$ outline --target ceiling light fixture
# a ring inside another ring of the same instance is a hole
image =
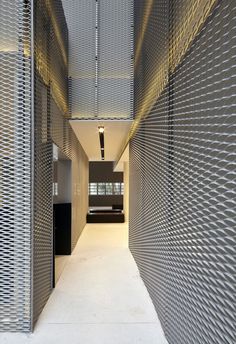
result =
[[[104,133],[104,127],[103,126],[100,126],[98,127],[99,133]]]
[[[103,126],[99,126],[98,128],[99,132],[100,145],[101,153],[101,159],[103,160],[105,159],[104,144],[104,128]]]

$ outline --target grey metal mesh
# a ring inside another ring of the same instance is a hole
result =
[[[52,192],[52,175],[53,170],[52,143],[56,143],[72,162],[73,195],[72,200],[72,247],[73,249],[85,224],[88,204],[88,159],[71,128],[67,119],[68,113],[68,47],[67,28],[61,2],[56,0],[39,0],[34,2],[34,8],[31,9],[29,1],[17,0],[10,1],[0,0],[0,109],[1,113],[0,140],[0,331],[31,331],[49,296],[52,288],[53,231]],[[31,56],[31,39],[33,43],[34,56]],[[31,20],[32,10],[34,14],[33,23]],[[30,36],[34,31],[34,37]]]
[[[51,292],[52,286],[53,232],[53,208],[52,196],[53,158],[52,143],[54,142],[67,157],[72,160],[72,246],[74,248],[80,234],[85,225],[88,202],[87,180],[88,176],[88,159],[71,128],[67,119],[68,113],[68,55],[68,36],[66,23],[61,2],[56,0],[39,0],[35,2],[34,13],[35,26],[34,49],[35,53],[34,98],[35,128],[34,135],[35,139],[34,152],[35,161],[34,170],[34,225],[33,229],[34,243],[33,259],[34,263],[33,276],[33,322],[35,323],[45,304]]]
[[[95,66],[95,34],[96,12],[96,4],[95,0],[82,0],[78,1],[70,0],[62,0],[67,22],[69,33],[69,65],[70,87],[71,100],[70,101],[70,111],[72,117],[76,117],[81,116],[86,118],[95,116],[95,73],[96,75]]]
[[[133,83],[132,41],[133,27],[133,1],[129,0],[82,0],[78,1],[70,0],[62,0],[69,30],[69,42],[70,110],[70,114],[72,118],[87,119],[130,119],[133,115],[133,105],[132,101]]]
[[[130,144],[130,247],[153,301],[170,344],[210,344],[235,343],[236,336],[235,325],[236,247],[236,219],[235,215],[236,197],[235,179],[236,175],[236,108],[235,104],[236,50],[236,4],[233,0],[219,1],[175,71],[169,74],[169,80],[156,102],[141,121],[139,127]],[[142,109],[145,102],[149,102],[146,90],[150,76],[152,63],[159,63],[158,53],[162,46],[155,47],[145,44],[156,35],[158,40],[163,31],[157,30],[159,25],[155,11],[159,11],[159,16],[166,11],[159,2],[154,0],[154,6],[151,11],[141,52],[143,74],[137,74],[135,81],[135,103],[138,109]],[[169,42],[176,40],[173,32],[181,31],[180,13],[185,19],[188,9],[183,1],[172,1],[170,9]],[[135,12],[137,16],[135,20],[142,21],[143,17],[137,0]],[[153,57],[143,58],[149,54],[148,46]],[[169,61],[175,60],[173,55]],[[139,72],[141,67],[137,65]]]
[[[31,275],[31,234],[30,230],[31,218],[31,111],[31,96],[30,27],[31,23],[30,18],[31,9],[29,4],[19,0],[8,1],[0,0],[0,7],[0,124],[0,331],[28,331],[30,327]]]
[[[55,33],[49,14],[49,10],[46,6],[46,0],[41,0],[34,3],[34,50],[35,54],[34,89],[34,115],[35,119],[34,132],[34,193],[33,236],[34,240],[33,255],[33,323],[35,323],[45,304],[51,292],[52,286],[53,232],[52,184],[53,182],[53,156],[51,134],[51,107],[52,95],[50,86],[53,81],[51,71],[51,60],[55,65],[59,61],[53,56],[54,40]],[[48,2],[49,6],[54,2]]]
[[[132,66],[131,53],[132,55],[132,38],[131,40],[132,28],[131,30],[133,14],[132,1],[128,0],[99,0],[98,41],[98,117],[118,117],[127,119],[132,116],[131,108]]]

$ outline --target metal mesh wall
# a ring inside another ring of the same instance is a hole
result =
[[[85,224],[88,204],[88,159],[71,128],[67,119],[68,113],[68,59],[67,55],[68,49],[68,36],[66,23],[61,2],[56,0],[37,0],[34,7],[34,26],[35,30],[34,43],[35,58],[34,87],[35,138],[34,153],[35,160],[34,173],[34,249],[33,254],[34,258],[33,281],[33,323],[37,320],[51,292],[52,284],[53,234],[53,197],[52,193],[53,177],[53,158],[52,143],[54,142],[68,158],[72,160],[72,188],[73,192],[72,201],[72,247],[73,249]]]
[[[67,27],[61,2],[57,0],[40,0],[32,2],[35,8],[30,7],[30,1],[22,0],[5,1],[0,0],[0,108],[1,112],[0,145],[0,331],[30,331],[49,297],[52,286],[53,232],[52,194],[53,172],[52,142],[54,141],[72,161],[73,196],[72,201],[72,247],[74,247],[85,224],[88,202],[88,159],[66,119],[68,112],[68,86]],[[31,39],[34,43],[34,58],[31,54]],[[34,37],[30,36],[34,31]]]
[[[0,124],[0,244],[0,331],[26,331],[30,330],[31,274],[31,182],[31,75],[30,42],[31,9],[28,2],[21,0],[14,0],[10,1],[0,0]]]
[[[135,95],[136,109],[146,109],[143,114],[139,128],[130,143],[130,247],[153,301],[170,344],[235,343],[236,337],[235,327],[236,245],[235,229],[236,225],[235,209],[236,201],[235,177],[236,173],[236,142],[235,138],[236,116],[235,98],[236,52],[236,3],[230,0],[218,2],[185,55],[172,71],[172,63],[175,52],[173,45],[177,31],[182,32],[186,29],[180,18],[186,18],[191,8],[185,5],[185,1],[171,1],[169,9],[157,1],[153,1],[145,31],[139,59],[142,65],[137,64],[137,70],[142,70],[142,74],[137,73],[135,80]],[[169,75],[160,95],[151,109],[144,104],[149,101],[147,91],[152,64],[159,63],[159,51],[162,46],[151,46],[148,42],[157,35],[157,41],[163,32],[158,30],[158,22],[155,7],[160,15],[167,9],[170,15],[169,23],[164,26],[165,33],[164,40],[168,39],[169,51]],[[141,3],[137,1],[135,10],[137,31],[144,21],[140,8]],[[195,12],[195,16],[200,22],[202,17]],[[138,34],[136,40],[136,53],[138,50]]]
[[[162,90],[168,78],[168,72],[169,66],[168,62],[169,50],[169,2],[165,0],[147,2],[144,0],[135,5],[135,33],[135,116],[138,117],[148,111],[148,110],[155,101],[157,96]]]
[[[51,63],[58,64],[60,60],[56,59],[53,52],[55,36],[52,20],[45,0],[41,0],[34,3],[34,41],[35,61],[34,84],[34,112],[35,116],[34,145],[34,212],[33,216],[34,220],[33,235],[34,235],[33,268],[33,322],[35,323],[49,296],[52,288],[53,236],[53,205],[52,201],[53,197],[52,193],[53,173],[53,158],[51,132],[51,113],[52,91],[51,84],[53,79]]]

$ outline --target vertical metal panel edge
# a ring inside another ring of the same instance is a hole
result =
[[[30,313],[30,330],[32,333],[34,326],[33,313],[33,303],[34,295],[33,284],[34,286],[33,279],[34,256],[34,123],[34,85],[34,0],[30,0],[31,6],[31,62],[31,287],[30,285],[31,291],[31,298],[30,302],[31,306]]]

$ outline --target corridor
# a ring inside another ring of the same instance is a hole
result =
[[[151,344],[167,344],[154,308],[144,285],[139,275],[136,265],[128,248],[128,232],[126,224],[89,224],[85,228],[72,255],[68,258],[58,282],[37,324],[34,333],[30,335],[18,334],[0,334],[0,344],[42,344],[134,344],[138,343]]]

